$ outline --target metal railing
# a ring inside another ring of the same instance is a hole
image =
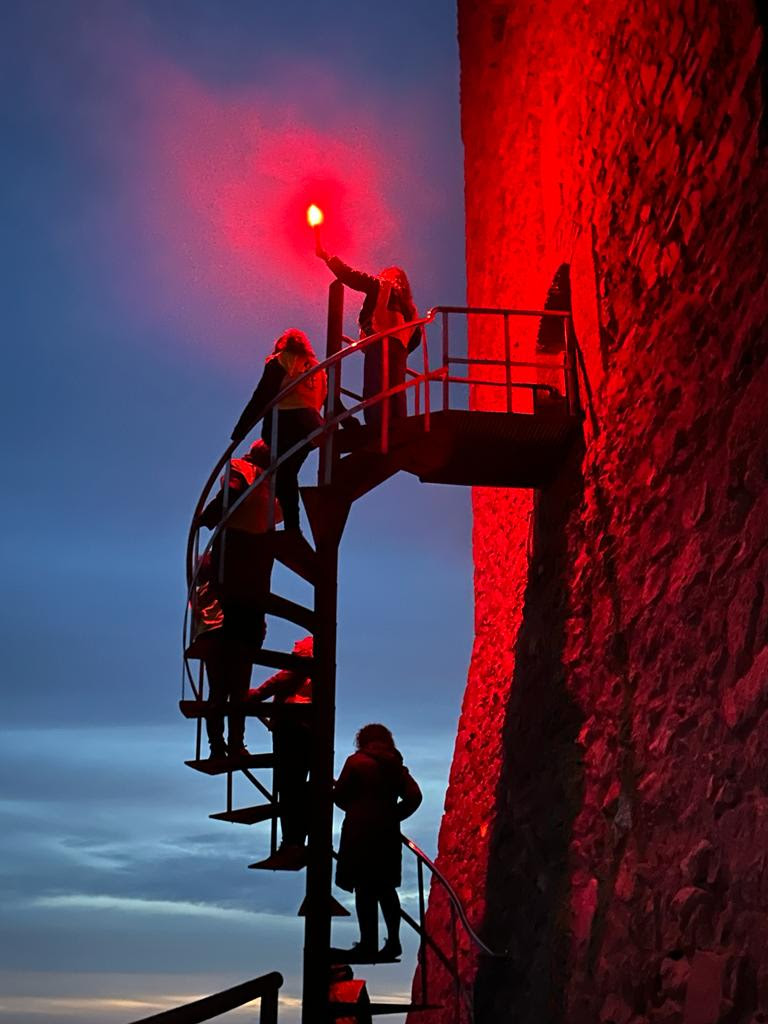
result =
[[[278,1016],[278,993],[284,979],[279,972],[273,972],[212,995],[133,1022],[131,1024],[200,1024],[259,999],[259,1024],[277,1024]]]
[[[432,385],[440,385],[440,409],[451,409],[451,385],[504,388],[506,412],[513,412],[513,394],[515,390],[527,390],[533,395],[562,396],[570,416],[578,414],[577,367],[570,313],[561,311],[458,306],[435,306],[423,317],[408,322],[397,328],[399,332],[422,327],[422,367],[420,372],[408,368],[404,381],[339,411],[341,392],[358,399],[354,392],[342,386],[341,375],[344,362],[358,352],[362,352],[391,334],[391,328],[355,341],[339,337],[349,343],[290,382],[266,407],[262,419],[271,418],[272,449],[278,451],[279,406],[293,391],[317,373],[327,373],[326,418],[322,425],[276,458],[232,504],[228,504],[230,461],[241,440],[228,445],[208,477],[196,506],[188,536],[186,559],[188,596],[184,627],[184,650],[188,639],[189,609],[202,559],[222,534],[231,518],[257,487],[268,480],[270,488],[270,509],[274,509],[276,471],[307,443],[320,449],[319,484],[330,484],[339,454],[335,439],[337,430],[358,413],[382,404],[378,451],[389,452],[391,436],[390,398],[403,393],[414,392],[414,415],[422,417],[423,432],[430,432],[432,408]],[[513,360],[510,322],[515,318],[552,318],[563,323],[563,359]],[[504,359],[475,358],[452,353],[450,343],[450,319],[456,316],[502,319],[504,334]],[[222,516],[201,554],[199,548],[199,517],[223,469]],[[562,392],[551,383],[515,379],[515,372],[523,369],[562,374]],[[440,317],[441,361],[437,367],[430,364],[428,327]],[[389,353],[387,344],[381,346],[382,380],[389,381]],[[503,369],[502,379],[478,377],[471,370],[493,368]],[[199,692],[187,667],[184,673],[199,700]],[[456,366],[468,367],[470,375],[461,375],[451,371]]]
[[[401,908],[401,918],[419,937],[420,943],[418,955],[419,971],[419,997],[422,1004],[429,1004],[429,981],[430,973],[428,952],[431,951],[453,981],[456,1023],[460,1022],[462,1006],[470,1023],[473,1019],[473,1005],[471,993],[462,979],[458,930],[460,924],[472,945],[480,952],[490,957],[501,958],[507,954],[495,952],[488,947],[472,928],[464,905],[448,880],[429,857],[407,836],[401,835],[402,844],[416,857],[419,913],[418,920]],[[450,910],[449,949],[445,949],[427,929],[426,916],[425,869],[430,873],[433,885],[437,884],[447,897]]]

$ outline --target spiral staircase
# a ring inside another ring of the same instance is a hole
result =
[[[303,376],[325,372],[329,381],[324,423],[309,439],[320,451],[317,484],[300,490],[313,541],[273,527],[257,539],[265,554],[311,585],[312,601],[302,605],[271,590],[263,602],[265,615],[293,623],[314,637],[312,658],[256,645],[250,653],[254,665],[298,670],[311,677],[313,688],[306,881],[302,910],[305,917],[302,1024],[336,1021],[369,1021],[377,1015],[416,1013],[439,1009],[430,999],[430,977],[441,968],[453,979],[454,1003],[439,1019],[461,1023],[472,1019],[472,996],[463,983],[462,949],[493,955],[471,928],[467,911],[443,874],[412,841],[403,836],[404,850],[415,859],[418,887],[418,916],[402,910],[402,919],[419,938],[419,972],[412,1003],[369,1000],[366,986],[330,988],[331,918],[340,908],[331,895],[338,567],[339,546],[350,509],[357,500],[398,472],[411,473],[424,482],[508,488],[543,488],[555,477],[581,424],[575,339],[569,311],[439,306],[408,326],[424,327],[420,370],[409,368],[404,383],[365,400],[347,386],[350,368],[363,350],[381,341],[381,333],[355,342],[342,335],[344,288],[336,281],[330,286],[326,359]],[[296,449],[277,457],[253,484],[228,507],[230,459],[238,445],[230,444],[211,472],[196,505],[187,551],[188,610],[185,620],[184,667],[181,713],[196,723],[195,754],[186,764],[196,771],[225,778],[224,809],[209,815],[218,820],[248,826],[269,822],[271,857],[276,851],[280,796],[270,778],[274,764],[272,752],[257,752],[244,757],[211,759],[202,755],[203,725],[207,710],[205,665],[208,637],[196,634],[193,603],[202,557],[214,544],[227,545],[227,529],[235,527],[256,487],[268,485],[274,509],[275,471]],[[222,1012],[215,1000],[236,990],[206,999],[148,1019],[166,1024],[190,1024]],[[196,522],[222,475],[224,514],[202,553]],[[427,878],[446,898],[451,924],[447,934],[433,935],[426,924]],[[276,1021],[278,973],[238,987],[246,993],[263,992],[261,1018],[266,1024]],[[546,322],[548,331],[562,330],[562,350],[557,354],[537,352],[535,344],[521,345],[518,335]],[[277,451],[278,403],[305,378],[298,378],[270,404],[264,415],[272,418],[272,451]],[[379,405],[378,424],[347,430],[351,418]],[[392,417],[389,399],[403,390],[409,397],[410,415]],[[245,702],[245,714],[268,722],[270,705]],[[469,357],[466,335],[472,334],[472,351],[504,351],[504,358]],[[380,345],[383,381],[388,381],[387,344]],[[236,800],[235,787],[246,790],[249,800]],[[440,360],[430,359],[430,346],[439,348]],[[519,360],[520,348],[534,354]]]

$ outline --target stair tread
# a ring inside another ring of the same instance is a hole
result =
[[[274,818],[278,812],[277,805],[273,803],[263,804],[210,814],[211,819],[220,820],[232,823],[245,824],[254,824]]]
[[[301,626],[310,632],[314,632],[315,624],[315,614],[313,610],[276,594],[270,593],[265,604],[265,612],[287,620]]]
[[[308,705],[304,704],[285,704],[281,703],[277,705],[267,702],[254,700],[243,702],[228,702],[226,706],[226,712],[240,711],[247,717],[269,718],[277,710],[282,718],[292,715],[300,718],[305,716]],[[207,717],[209,706],[209,700],[184,699],[179,701],[179,707],[183,716],[188,719]]]
[[[294,532],[281,531],[275,533],[272,538],[274,555],[277,560],[310,583],[314,583],[317,572],[317,559],[316,552],[302,535]]]
[[[274,766],[274,754],[266,753],[254,753],[241,757],[229,757],[186,760],[185,764],[194,770],[211,776],[225,774],[229,772],[252,768],[270,767]]]

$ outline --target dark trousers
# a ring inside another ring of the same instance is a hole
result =
[[[273,734],[273,748],[275,756],[274,779],[278,795],[283,843],[290,845],[304,845],[308,830],[308,778],[310,763],[310,738],[308,729],[275,722]]]
[[[355,903],[360,931],[360,941],[363,946],[373,949],[378,949],[378,909],[380,905],[387,932],[388,941],[396,944],[399,940],[400,918],[400,904],[397,889],[391,886],[380,886],[375,883],[369,883],[355,886]]]
[[[390,337],[376,342],[364,350],[364,365],[363,398],[369,399],[390,388],[404,383],[406,374],[407,352],[400,340]],[[405,391],[388,398],[390,419],[407,416],[407,401]],[[383,401],[363,410],[366,425],[380,426],[382,421]],[[388,382],[385,387],[384,381],[382,341],[386,341],[388,353]]]
[[[280,504],[285,527],[289,529],[298,529],[300,525],[298,475],[301,467],[312,449],[310,443],[302,446],[279,467],[276,474],[276,494]],[[281,456],[322,424],[321,414],[312,408],[280,410],[278,416],[277,458]],[[265,418],[262,436],[266,443],[272,447],[272,428],[271,414]]]
[[[204,662],[209,685],[209,714],[206,719],[208,739],[212,752],[224,752],[224,715],[228,701],[239,704],[246,700],[250,685],[253,648],[262,645],[267,630],[263,610],[249,602],[222,600],[224,623],[212,641],[212,650]],[[245,714],[238,712],[228,716],[228,733],[227,746],[230,752],[237,752],[245,743]]]
[[[239,703],[245,701],[249,690],[252,666],[250,658],[240,644],[230,645],[222,643],[219,649],[206,660],[206,669],[209,685],[209,714],[206,719],[208,738],[212,753],[224,753],[224,713],[228,701]],[[233,754],[244,746],[245,728],[245,716],[241,713],[229,713],[227,749]]]

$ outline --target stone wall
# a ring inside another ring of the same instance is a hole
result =
[[[749,0],[533,0],[529,2],[460,0],[461,91],[466,177],[468,301],[478,305],[541,305],[559,267],[569,268],[576,334],[582,352],[583,442],[569,454],[554,485],[539,493],[477,490],[474,495],[476,635],[439,845],[439,865],[456,884],[482,937],[507,958],[465,960],[466,981],[474,984],[477,1024],[646,1024],[768,1021],[768,468],[768,284],[764,86],[767,67],[758,6]],[[478,331],[469,339],[475,354],[501,355],[499,335]],[[429,907],[433,929],[446,929],[447,908],[436,894]],[[444,977],[445,1011],[418,1017],[429,1024],[456,1019]]]

